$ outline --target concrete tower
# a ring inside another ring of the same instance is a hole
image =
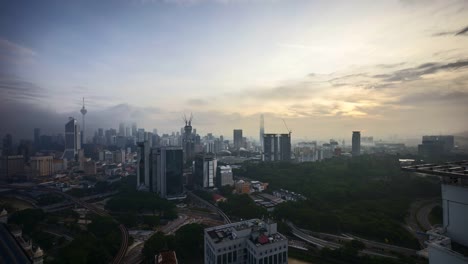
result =
[[[83,102],[82,109],[80,111],[82,115],[82,123],[81,140],[82,145],[85,141],[85,133],[84,135],[85,127],[85,116],[87,112],[87,109],[85,107],[84,96],[83,98]]]

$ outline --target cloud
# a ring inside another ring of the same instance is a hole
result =
[[[468,35],[468,26],[464,28],[455,34],[455,35],[459,36],[460,35]]]
[[[0,38],[0,53],[7,53],[15,55],[28,56],[34,56],[37,54],[32,50],[30,49],[14,43],[8,40]]]
[[[462,29],[449,31],[444,31],[435,33],[431,36],[445,36],[449,35],[456,36],[460,36],[467,35],[468,37],[468,26],[467,26]]]
[[[400,82],[416,80],[425,75],[432,74],[436,73],[440,71],[446,71],[457,70],[463,68],[468,67],[468,60],[459,60],[459,61],[448,63],[442,64],[444,63],[428,63],[422,64],[416,67],[399,70],[392,73],[378,74],[372,77],[380,79],[385,82]]]
[[[8,100],[21,100],[32,101],[30,100],[36,101],[46,97],[46,93],[43,88],[33,83],[16,77],[5,75],[0,75],[0,94],[3,99]]]
[[[209,102],[203,99],[195,98],[191,99],[190,99],[185,102],[189,105],[196,106],[200,106],[207,105]]]

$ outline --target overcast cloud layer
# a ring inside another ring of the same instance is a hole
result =
[[[86,98],[88,111],[88,136],[98,127],[117,127],[119,122],[135,122],[150,130],[157,127],[160,132],[178,131],[182,125],[181,118],[184,112],[194,112],[194,126],[203,134],[210,132],[231,137],[233,128],[243,128],[247,136],[258,137],[259,114],[265,114],[266,132],[286,132],[281,119],[285,118],[295,137],[311,139],[350,138],[351,130],[362,130],[364,135],[413,137],[425,134],[453,133],[467,131],[468,93],[468,2],[463,0],[361,1],[240,0],[80,1],[46,1],[3,1],[0,5],[0,109],[0,135],[10,132],[20,137],[32,137],[32,128],[39,127],[46,133],[62,132],[64,123],[70,115],[80,118],[79,110],[82,96]]]

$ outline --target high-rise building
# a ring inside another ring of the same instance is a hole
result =
[[[68,122],[65,125],[65,150],[63,156],[63,158],[69,160],[73,160],[75,159],[78,152],[81,148],[80,136],[80,132],[78,124],[75,118],[71,117],[70,117]]]
[[[264,134],[263,147],[264,145],[263,156],[263,161],[291,161],[291,139],[290,134]]]
[[[201,153],[195,156],[193,173],[195,182],[198,186],[205,188],[214,188],[216,183],[216,179],[217,161],[213,154],[207,154]]]
[[[454,135],[439,135],[437,136],[423,136],[422,140],[422,144],[418,145],[418,155],[425,157],[438,157],[441,155],[446,154],[452,151],[455,146],[454,141]]]
[[[158,193],[159,197],[166,198],[177,197],[183,195],[183,150],[179,147],[164,147],[150,148],[149,143],[146,141],[138,143],[137,172],[137,190],[148,191]]]
[[[0,159],[0,182],[4,181],[7,182],[14,180],[19,177],[22,177],[24,173],[24,158],[21,154],[16,156],[1,156]]]
[[[34,128],[34,146],[37,151],[40,147],[41,146],[40,141],[40,128]]]
[[[184,163],[186,163],[192,161],[194,157],[195,150],[195,146],[194,137],[192,133],[192,126],[191,124],[193,117],[192,113],[189,119],[185,116],[184,117],[185,124],[184,129],[183,140],[182,140],[184,159]]]
[[[136,123],[132,123],[132,135],[133,137],[137,137],[138,136],[137,133],[137,127]]]
[[[119,129],[118,136],[120,136],[124,137],[125,135],[125,125],[124,123],[120,123],[119,125]]]
[[[178,197],[183,194],[183,149],[179,147],[161,147],[157,148],[153,148],[151,153],[152,171],[152,177],[153,185],[152,190],[158,194],[161,198],[169,198]]]
[[[237,264],[251,263],[274,264],[283,264],[288,263],[288,241],[286,237],[277,231],[277,224],[268,220],[264,221],[257,219],[253,219],[204,229],[205,242],[204,247],[204,264],[230,263]]]
[[[360,131],[353,131],[352,134],[352,155],[355,156],[359,156],[361,151],[361,136]]]
[[[2,155],[7,156],[13,155],[14,151],[13,150],[13,142],[12,135],[7,133],[3,139],[2,151]]]
[[[243,133],[242,129],[234,129],[233,132],[233,141],[235,150],[239,150],[243,145]]]
[[[131,136],[131,132],[130,127],[125,127],[125,135],[126,137],[130,137]]]
[[[263,151],[263,146],[264,130],[264,118],[263,113],[260,117],[260,145],[261,150]]]
[[[151,187],[150,178],[150,156],[151,150],[148,142],[139,142],[137,145],[137,163],[136,161],[137,167],[137,190],[144,190],[149,191],[152,186]]]

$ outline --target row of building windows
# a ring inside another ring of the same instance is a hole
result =
[[[233,251],[235,252],[224,253],[223,255],[218,255],[217,258],[216,264],[223,264],[236,263],[238,259],[238,256],[237,251]]]

